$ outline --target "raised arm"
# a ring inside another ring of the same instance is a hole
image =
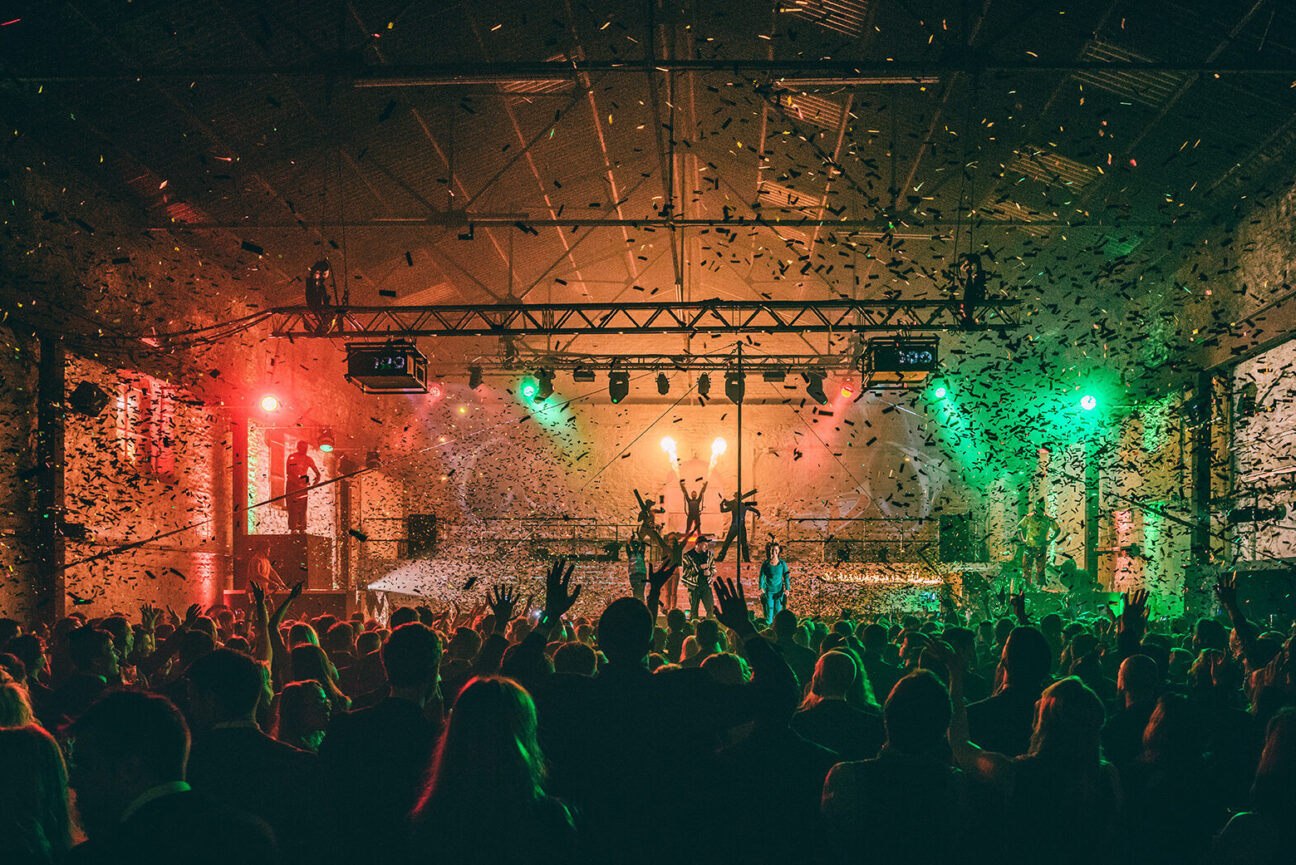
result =
[[[1139,653],[1143,636],[1146,628],[1147,608],[1149,593],[1144,590],[1135,590],[1125,594],[1123,609],[1117,621],[1117,663],[1134,654]]]
[[[254,611],[256,631],[255,642],[253,646],[253,654],[256,659],[268,664],[273,664],[273,649],[269,634],[269,616],[264,589],[258,584],[254,582],[249,583],[254,599]]]
[[[267,627],[271,650],[271,667],[275,685],[282,686],[283,670],[289,659],[289,653],[283,641],[280,627],[292,602],[301,594],[304,588],[304,581],[299,581],[292,588],[289,594],[275,610],[268,623]]]
[[[1256,661],[1259,657],[1257,636],[1251,622],[1242,614],[1237,598],[1237,577],[1235,572],[1221,575],[1215,587],[1216,596],[1229,618],[1232,626],[1238,637],[1248,673],[1259,669]]]
[[[959,766],[983,779],[1001,786],[1010,782],[1013,769],[1011,758],[999,753],[984,750],[970,740],[964,682],[965,671],[946,644],[937,642],[929,649],[943,662],[949,674],[949,686],[952,712],[948,735],[952,753]]]
[[[546,593],[544,609],[538,622],[501,669],[504,675],[519,671],[523,675],[538,668],[544,654],[544,650],[555,628],[559,626],[562,617],[575,603],[581,592],[582,586],[578,584],[573,589],[571,581],[575,565],[561,558],[554,563],[546,577]]]
[[[678,567],[673,560],[673,550],[665,562],[659,567],[650,571],[648,575],[649,590],[647,604],[655,622],[661,603],[660,594],[664,586]]]

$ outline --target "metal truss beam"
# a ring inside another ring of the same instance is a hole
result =
[[[580,74],[643,74],[655,71],[744,73],[784,79],[805,79],[816,84],[833,81],[848,85],[867,86],[928,83],[934,77],[956,73],[1048,75],[1094,72],[1104,73],[1157,72],[1209,75],[1263,75],[1292,76],[1296,70],[1291,64],[1207,63],[1006,60],[971,56],[963,61],[916,61],[772,59],[764,58],[476,62],[371,66],[313,62],[277,65],[189,66],[141,66],[112,69],[64,64],[10,71],[10,77],[18,82],[89,81],[225,78],[299,77],[318,78],[344,76],[354,87],[475,86],[515,80],[568,82]]]
[[[811,301],[732,301],[541,304],[499,304],[423,306],[355,306],[318,312],[306,307],[282,307],[271,310],[273,336],[296,338],[397,338],[473,336],[517,337],[559,335],[617,335],[789,333],[932,332],[969,329],[1002,331],[1018,326],[1017,301],[991,300],[976,306],[970,323],[963,320],[961,303],[955,300],[877,301],[839,299]]]
[[[817,228],[847,230],[861,236],[892,237],[929,236],[956,228],[958,220],[913,218],[902,220],[868,218],[803,217],[780,213],[695,218],[685,218],[673,216],[537,218],[521,213],[480,213],[448,211],[414,216],[340,220],[178,221],[148,226],[149,231],[252,230],[300,230],[308,228],[405,229],[432,226],[456,226],[471,229],[476,227],[509,226],[525,231],[542,228],[587,228],[610,227],[678,229],[716,227],[749,228]],[[975,222],[976,231],[1051,228],[1121,230],[1140,228],[1164,228],[1169,223],[1156,221],[1119,221],[1076,219],[980,219]],[[1204,224],[1187,220],[1176,220],[1175,225]]]
[[[567,353],[555,354],[533,351],[502,358],[483,359],[470,365],[492,370],[519,371],[542,369],[553,371],[588,370],[592,372],[619,369],[629,371],[688,371],[707,372],[728,370],[736,364],[732,353],[700,355],[678,354],[628,354],[624,355]],[[857,368],[858,360],[849,354],[793,355],[757,355],[744,352],[743,370],[753,375],[769,372],[784,372],[791,376],[809,369],[834,370]]]

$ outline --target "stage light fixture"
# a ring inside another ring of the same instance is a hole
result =
[[[947,389],[942,386],[938,386],[933,392],[934,398],[938,399],[944,399],[947,395]]]
[[[702,399],[708,399],[711,386],[711,382],[709,374],[703,373],[698,377],[697,384],[697,392]]]
[[[802,376],[806,383],[806,392],[809,397],[821,405],[827,404],[828,398],[824,389],[825,374],[821,371],[815,370],[803,372]]]
[[[536,371],[535,377],[537,384],[537,389],[533,397],[534,402],[542,402],[550,397],[553,393],[553,373],[548,370],[540,369]]]
[[[330,428],[322,428],[319,435],[318,444],[318,448],[321,452],[328,453],[333,452],[335,445],[335,440],[333,432]]]
[[[68,406],[74,411],[90,417],[96,416],[107,406],[111,399],[108,393],[92,383],[83,381],[77,385],[67,399]]]
[[[662,451],[669,454],[677,450],[677,443],[671,436],[664,436],[659,443]]]
[[[280,406],[279,398],[272,394],[265,394],[260,401],[260,406],[263,411],[268,412],[274,412],[278,410]]]
[[[520,392],[523,397],[528,400],[535,400],[537,394],[539,390],[539,384],[533,377],[527,376],[522,381],[520,387]]]
[[[1095,397],[1090,394],[1086,394],[1081,398],[1080,403],[1081,407],[1086,411],[1091,411],[1096,407],[1097,401]]]
[[[661,395],[665,395],[669,393],[670,385],[669,378],[663,373],[659,373],[656,378],[656,382],[658,393]]]
[[[596,375],[594,370],[588,367],[578,366],[573,369],[572,377],[575,382],[592,382],[596,381]]]
[[[430,400],[434,401],[440,399],[443,394],[442,386],[438,383],[429,383],[427,394]]]
[[[723,455],[727,450],[727,441],[722,437],[718,437],[713,440],[711,448],[712,455],[716,457]]]
[[[482,384],[483,380],[483,369],[479,366],[471,366],[468,368],[469,376],[469,387],[474,390]]]
[[[730,370],[725,373],[725,392],[728,399],[735,404],[742,403],[745,393],[745,376],[734,370]]]
[[[854,396],[854,392],[853,388],[849,385],[843,385],[840,391],[840,394],[843,398],[848,399],[852,398]]]
[[[613,404],[618,404],[628,395],[629,389],[629,377],[628,372],[621,370],[612,370],[609,374],[609,396]]]

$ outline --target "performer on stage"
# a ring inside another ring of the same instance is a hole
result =
[[[629,566],[629,578],[632,596],[646,603],[648,579],[647,544],[637,537],[633,537],[625,545]]]
[[[726,500],[721,493],[720,511],[731,513],[731,521],[728,531],[717,557],[721,562],[725,559],[731,544],[737,538],[741,559],[745,562],[751,562],[749,545],[747,541],[746,520],[748,513],[760,518],[757,502],[744,500],[756,493],[754,489]]]
[[[683,573],[682,580],[689,591],[690,609],[690,617],[696,620],[700,604],[704,609],[708,617],[712,614],[714,604],[711,583],[715,575],[715,560],[711,547],[711,538],[707,535],[700,535],[694,548],[683,554]]]
[[[680,581],[680,570],[683,564],[685,540],[683,535],[679,533],[671,533],[664,538],[660,553],[663,563],[669,563],[674,567],[663,588],[661,595],[662,609],[668,611],[678,608],[678,592]]]
[[[686,513],[686,522],[684,534],[687,539],[695,532],[701,532],[701,517],[703,505],[703,497],[707,488],[707,482],[704,481],[700,490],[695,497],[690,495],[682,477],[679,482],[684,498]]]
[[[781,559],[781,545],[776,541],[771,541],[766,548],[766,557],[760,568],[759,585],[766,623],[771,624],[776,614],[786,607],[786,594],[790,587],[788,563]]]
[[[258,549],[252,555],[248,572],[248,579],[250,584],[254,584],[268,596],[277,591],[289,591],[290,588],[274,567],[265,549]]]
[[[1035,510],[1023,518],[1019,525],[1019,539],[1023,547],[1022,567],[1021,574],[1023,581],[1031,582],[1031,572],[1034,571],[1034,581],[1037,586],[1043,585],[1049,546],[1062,534],[1061,529],[1056,520],[1047,514],[1047,501],[1041,497],[1036,504]]]
[[[637,518],[638,522],[637,536],[644,544],[653,543],[660,548],[665,547],[655,515],[665,513],[664,508],[657,508],[651,500],[645,500],[636,488],[635,495],[639,509]]]
[[[318,484],[321,478],[321,473],[308,453],[308,443],[303,440],[297,442],[296,451],[286,459],[285,485],[287,494],[288,527],[290,533],[298,534],[306,532],[307,495],[306,488],[314,484]],[[311,473],[315,479],[310,480]]]

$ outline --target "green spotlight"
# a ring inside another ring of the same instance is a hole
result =
[[[933,392],[934,398],[939,399],[944,399],[947,395],[947,389],[943,386],[938,386]]]
[[[1097,401],[1095,397],[1090,394],[1086,394],[1081,398],[1080,403],[1081,407],[1086,411],[1092,410],[1096,407]]]
[[[538,382],[533,378],[529,376],[523,379],[520,389],[521,395],[528,400],[533,400],[538,392],[539,388]]]

